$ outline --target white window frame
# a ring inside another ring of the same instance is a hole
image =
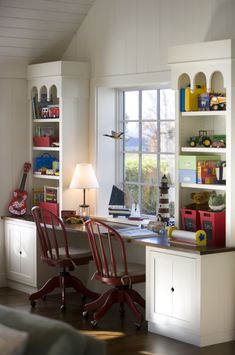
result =
[[[146,90],[157,90],[157,103],[158,101],[157,109],[157,113],[156,117],[158,137],[157,142],[157,152],[147,154],[157,155],[157,167],[160,167],[160,159],[161,155],[172,155],[176,156],[176,150],[174,153],[170,152],[161,152],[160,145],[160,123],[164,120],[160,120],[160,90],[171,89],[170,86],[160,86],[156,87],[148,87],[126,88],[118,89],[117,92],[117,130],[121,131],[124,127],[124,121],[123,117],[124,113],[124,93],[128,91],[139,91],[139,125],[140,129],[139,136],[142,136],[141,132],[142,122],[141,111],[142,99],[142,92]],[[125,152],[122,147],[123,143],[123,139],[117,142],[116,167],[116,172],[117,180],[118,184],[123,186],[124,178],[124,156]],[[141,155],[146,153],[139,149],[139,151],[134,153],[140,156],[139,163],[139,178],[137,183],[139,188],[138,195],[138,202],[141,207],[141,186],[150,185],[140,181],[141,173],[141,161],[142,163]],[[161,173],[160,169],[157,169],[157,183],[150,186],[154,186],[157,188],[159,188],[161,177]],[[156,205],[156,210],[158,212],[159,202],[157,198]],[[175,188],[175,183],[169,186],[171,188]],[[175,119],[166,121],[174,121],[175,123]],[[125,132],[123,137],[125,140]],[[128,183],[133,185],[133,182]],[[141,140],[140,142],[140,147],[141,149]]]

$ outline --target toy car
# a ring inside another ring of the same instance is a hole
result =
[[[197,136],[191,136],[189,140],[189,146],[192,147],[200,146],[209,147],[211,146],[212,142],[211,138],[207,135],[207,131],[199,131],[199,135]]]
[[[210,110],[215,111],[222,110],[226,110],[226,96],[218,95],[215,94],[210,97]]]

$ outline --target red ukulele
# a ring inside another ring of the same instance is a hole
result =
[[[13,194],[13,197],[10,203],[9,204],[8,209],[11,214],[20,216],[25,214],[26,212],[26,201],[28,194],[24,189],[27,176],[27,174],[31,167],[31,164],[27,162],[25,163],[24,164],[24,172],[20,186],[20,188],[15,190]]]

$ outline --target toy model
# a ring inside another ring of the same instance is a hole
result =
[[[211,131],[201,130],[200,129],[198,136],[191,136],[188,143],[190,147],[202,147],[200,146],[206,147],[221,148],[225,148],[226,146],[226,135],[217,135],[211,134]]]
[[[190,147],[202,146],[206,147],[210,147],[212,143],[212,142],[211,138],[207,135],[207,131],[202,130],[200,131],[198,136],[191,136],[189,142]]]
[[[44,118],[48,118],[49,116],[49,111],[48,107],[42,107],[41,112],[41,117]]]
[[[210,98],[210,110],[215,111],[222,110],[226,110],[226,96],[225,96],[222,94],[212,94]]]

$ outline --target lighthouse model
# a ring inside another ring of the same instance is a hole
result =
[[[161,180],[161,184],[159,187],[159,193],[160,191],[159,198],[159,202],[158,217],[161,218],[162,221],[168,223],[169,221],[170,214],[169,213],[169,207],[168,192],[169,188],[168,184],[168,180],[165,174],[164,174]]]

